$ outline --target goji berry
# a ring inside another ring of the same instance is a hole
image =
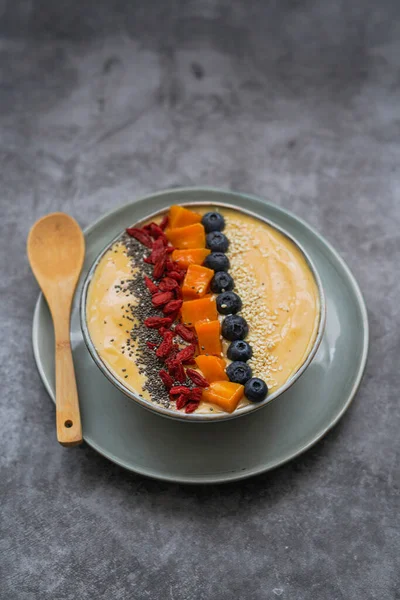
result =
[[[149,317],[145,319],[144,323],[146,327],[154,329],[157,328],[157,329],[161,327],[170,327],[172,323],[172,319],[169,317],[160,317],[157,316],[153,317]]]
[[[195,353],[196,348],[195,344],[190,344],[184,348],[177,354],[176,359],[177,360],[181,362],[186,361],[192,359]]]
[[[201,400],[202,394],[203,393],[202,388],[198,387],[191,389],[190,398],[191,401],[195,401],[198,402]]]
[[[165,245],[164,242],[162,238],[158,237],[153,243],[152,246],[152,250],[155,251],[160,251],[164,252],[165,248],[164,249]],[[161,235],[165,237],[164,233]]]
[[[161,291],[171,291],[175,289],[175,288],[179,288],[177,281],[168,277],[164,277],[160,282],[159,287]]]
[[[184,341],[189,342],[194,342],[196,341],[196,337],[195,333],[182,324],[177,324],[175,328],[175,333],[179,335]]]
[[[152,303],[154,307],[160,307],[168,303],[172,300],[173,300],[174,296],[172,292],[162,292],[160,293],[154,294],[152,297]]]
[[[182,410],[180,409],[184,408],[188,401],[188,397],[182,394],[176,400],[176,406],[177,410]]]
[[[164,307],[163,309],[163,313],[169,315],[180,309],[182,305],[182,300],[178,299],[173,300],[172,298]],[[171,292],[164,292],[170,294],[173,298],[173,293]]]
[[[152,222],[151,224],[150,222],[149,228],[151,236],[155,239],[161,238],[166,241],[166,242],[167,243],[163,242],[165,246],[168,242],[164,232],[156,223]]]
[[[164,245],[162,239],[159,238],[152,243],[152,251],[150,255],[145,259],[144,259],[146,263],[156,264],[157,261],[161,259],[165,254],[166,257],[166,250]]]
[[[157,346],[157,344],[152,342],[147,341],[146,344],[151,350],[154,350]]]
[[[184,279],[184,274],[181,273],[175,270],[171,270],[168,274],[169,277],[175,280],[179,283],[182,283]]]
[[[188,396],[191,394],[191,390],[189,387],[185,386],[176,386],[176,385],[172,387],[171,388],[169,392],[171,396],[183,394]]]
[[[136,239],[142,244],[149,248],[152,248],[153,243],[149,235],[143,229],[132,227],[134,228],[127,228],[126,231],[130,236],[135,238]]]
[[[161,378],[167,390],[169,390],[172,386],[174,382],[173,378],[164,370],[163,369],[159,371],[160,378]]]
[[[190,401],[186,404],[185,409],[185,413],[190,414],[188,413],[193,413],[198,407],[200,402]]]
[[[164,335],[168,329],[164,327],[162,327],[158,329],[158,331],[159,335],[164,336]]]
[[[163,358],[167,356],[171,350],[173,345],[173,338],[174,334],[170,331],[167,331],[163,337],[163,340],[158,348],[156,352],[156,356],[160,358]]]
[[[180,307],[173,312],[168,315],[172,320],[173,322],[178,318],[180,311]]]
[[[154,294],[160,291],[158,287],[149,277],[145,275],[144,279],[146,287],[148,288],[151,294]]]
[[[159,279],[161,278],[163,274],[165,269],[166,260],[166,254],[164,254],[155,264],[154,268],[153,273],[154,278]]]
[[[210,384],[207,381],[200,373],[193,369],[189,368],[185,370],[187,375],[195,385],[199,386],[203,388],[209,387]]]
[[[168,363],[168,370],[171,375],[180,383],[184,383],[186,379],[186,375],[182,363],[175,358],[175,359],[174,359]]]
[[[168,215],[165,215],[160,223],[160,228],[164,231],[168,225],[169,219]]]

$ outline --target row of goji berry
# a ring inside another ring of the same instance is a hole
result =
[[[147,341],[149,348],[155,351],[157,357],[164,360],[166,369],[161,369],[159,373],[165,387],[169,391],[170,399],[176,401],[177,410],[184,408],[186,413],[194,412],[198,406],[202,395],[202,388],[208,387],[208,383],[202,375],[190,367],[185,370],[183,365],[193,364],[197,338],[192,331],[179,322],[172,331],[171,326],[177,318],[182,304],[182,297],[180,285],[183,281],[186,270],[170,259],[169,255],[173,252],[174,248],[169,245],[164,230],[168,223],[168,217],[164,217],[163,221],[158,225],[154,222],[141,228],[130,228],[126,230],[128,234],[150,249],[151,253],[143,260],[147,263],[153,265],[153,278],[159,280],[158,285],[151,278],[144,276],[145,284],[152,296],[152,306],[163,311],[164,317],[149,317],[143,322],[148,328],[157,329],[163,340],[158,345]],[[181,349],[174,339],[176,335],[189,344],[185,348]],[[185,385],[174,385],[184,383],[188,377],[197,387],[191,388]]]

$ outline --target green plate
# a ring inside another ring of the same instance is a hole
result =
[[[158,479],[186,483],[217,483],[241,479],[273,469],[307,450],[337,423],[350,404],[359,386],[366,363],[368,348],[368,324],[366,308],[357,283],[345,263],[328,243],[303,221],[277,206],[252,196],[207,188],[181,188],[147,196],[113,211],[88,228],[85,233],[87,250],[82,276],[75,298],[71,323],[71,337],[79,392],[84,438],[88,444],[104,456],[129,470]],[[216,202],[237,205],[268,219],[289,232],[307,251],[319,272],[326,296],[327,314],[325,334],[316,356],[304,374],[289,390],[259,411],[233,420],[214,423],[188,423],[168,419],[144,409],[117,390],[99,370],[88,353],[82,337],[79,315],[79,300],[83,279],[98,254],[125,226],[172,204],[198,201]],[[33,323],[33,345],[36,362],[45,387],[53,400],[55,396],[53,327],[45,299],[40,295],[36,306]]]

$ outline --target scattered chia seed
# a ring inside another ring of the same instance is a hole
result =
[[[144,275],[152,278],[153,265],[143,262],[143,247],[136,239],[123,234],[122,241],[126,248],[127,254],[131,259],[132,271],[132,278],[126,282],[129,295],[133,295],[141,301],[137,302],[129,302],[130,315],[129,319],[134,323],[130,333],[130,340],[126,342],[131,351],[128,356],[133,357],[133,340],[135,344],[135,360],[138,366],[139,373],[145,375],[146,381],[143,387],[149,394],[153,401],[167,407],[171,406],[163,383],[159,376],[159,372],[163,367],[163,363],[147,345],[147,341],[159,345],[161,338],[157,330],[147,329],[143,321],[150,316],[160,316],[160,312],[153,307],[150,294],[144,282]],[[147,251],[144,256],[148,255]]]
[[[122,292],[130,301],[121,306],[125,314],[121,317],[130,320],[133,325],[131,331],[125,330],[129,337],[121,348],[122,354],[126,354],[136,362],[139,373],[145,376],[145,382],[143,386],[143,391],[147,391],[153,401],[166,407],[170,407],[169,398],[159,374],[160,369],[165,368],[164,362],[156,356],[155,352],[147,346],[147,342],[159,345],[162,338],[156,329],[149,329],[143,324],[146,318],[152,316],[160,316],[160,310],[153,307],[151,295],[144,281],[145,274],[152,280],[153,265],[144,262],[143,258],[149,255],[150,250],[146,249],[134,238],[124,233],[117,244],[125,247],[124,254],[131,259],[131,279],[121,280],[120,285],[114,285],[116,293]],[[194,387],[193,381],[188,380],[185,384],[189,387]],[[122,322],[118,325],[122,328]],[[135,301],[131,300],[133,295]]]

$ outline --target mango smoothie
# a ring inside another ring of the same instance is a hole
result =
[[[190,210],[172,207],[168,218],[143,228],[127,229],[102,257],[96,268],[88,290],[86,312],[89,333],[98,354],[109,370],[130,390],[150,401],[186,412],[231,412],[251,402],[260,401],[284,385],[304,363],[315,342],[320,320],[319,292],[313,275],[302,253],[290,239],[261,220],[233,209],[217,207],[190,206]],[[214,222],[208,215],[218,215]]]

